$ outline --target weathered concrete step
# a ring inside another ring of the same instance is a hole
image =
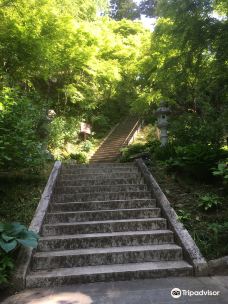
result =
[[[63,164],[63,167],[66,168],[72,167],[73,168],[88,168],[107,167],[115,167],[117,168],[122,167],[120,168],[127,167],[133,167],[135,166],[134,163],[122,163],[114,162],[102,164],[79,164],[72,162],[71,163]]]
[[[93,162],[94,161],[95,161],[99,162],[104,163],[107,161],[112,161],[117,160],[120,154],[119,152],[114,155],[112,156],[97,156],[93,158],[92,158],[89,160]]]
[[[69,268],[61,268],[53,270],[31,272],[26,278],[26,288],[34,288],[55,286],[94,282],[103,281],[125,280],[138,279],[157,278],[171,276],[188,276],[193,275],[192,266],[182,260],[180,261],[173,261],[153,262],[137,263],[121,264],[97,266],[93,266]]]
[[[86,186],[105,185],[127,185],[138,184],[142,184],[144,183],[143,179],[139,177],[140,178],[113,178],[105,178],[93,179],[67,180],[59,182],[58,185],[65,186]]]
[[[173,232],[169,230],[150,230],[148,231],[129,231],[121,232],[99,233],[86,234],[68,235],[59,236],[41,237],[38,244],[38,251],[68,250],[72,249],[95,248],[104,248],[111,247],[128,246],[151,245],[173,243],[174,239]]]
[[[67,234],[71,235],[79,233],[79,234],[84,233],[86,234],[91,233],[113,232],[128,231],[133,231],[156,230],[167,229],[167,224],[166,219],[162,218],[151,218],[147,219],[140,219],[120,220],[98,221],[93,221],[74,223],[66,223],[50,224],[46,224],[42,226],[42,235],[45,236],[63,235]]]
[[[120,148],[122,148],[118,145],[114,146],[113,146],[108,149],[106,148],[104,148],[94,154],[94,156],[100,156],[105,155],[110,156],[115,154],[116,153],[120,153]]]
[[[109,179],[116,178],[140,178],[142,174],[138,173],[132,173],[124,172],[120,172],[118,173],[110,173],[92,174],[61,174],[60,179],[60,181],[74,180],[89,179],[100,179],[111,178]]]
[[[118,159],[118,155],[117,154],[114,158],[110,159],[105,158],[103,159],[90,159],[90,163],[95,164],[102,164],[107,163],[105,162],[112,160],[110,161],[114,161]]]
[[[91,174],[114,173],[122,173],[120,172],[127,173],[138,173],[139,171],[137,167],[120,167],[122,168],[116,167],[107,168],[105,167],[98,167],[94,168],[91,167],[87,168],[77,168],[79,169],[71,168],[62,168],[61,171],[62,174],[70,174],[68,173],[75,174],[81,174],[85,173],[87,174]]]
[[[68,212],[48,213],[46,216],[45,223],[53,224],[56,223],[70,223],[88,221],[97,221],[112,220],[129,219],[148,218],[159,217],[161,212],[159,208],[138,208],[134,209],[104,210],[86,211]]]
[[[55,194],[54,198],[56,203],[68,202],[77,201],[89,201],[94,200],[98,201],[111,200],[124,200],[142,198],[146,199],[150,199],[151,195],[150,191],[131,191],[127,192],[123,191],[124,192],[100,192],[88,193],[68,194]]]
[[[80,211],[99,210],[120,209],[140,208],[144,208],[155,207],[156,205],[156,200],[154,199],[137,199],[133,200],[120,200],[100,201],[78,202],[61,203],[53,204],[55,203],[50,204],[49,208],[50,212],[75,211]]]
[[[103,153],[108,153],[113,154],[115,152],[119,152],[123,142],[123,140],[119,141],[121,142],[117,142],[113,143],[113,141],[107,142],[106,145],[102,146],[99,150],[96,151],[94,155],[98,155],[97,156]]]
[[[118,153],[116,152],[115,154],[111,156],[112,155],[107,156],[103,155],[105,156],[97,156],[90,159],[90,161],[101,161],[99,162],[112,161],[117,160],[120,154],[118,151]]]
[[[56,188],[55,193],[67,194],[74,193],[85,193],[92,192],[90,193],[99,192],[109,192],[107,191],[113,192],[117,192],[126,191],[124,192],[133,191],[147,191],[147,186],[142,184],[137,185],[139,184],[121,185],[122,184],[117,185],[113,185],[109,184],[111,185],[100,185],[80,186],[60,186]]]
[[[132,246],[115,247],[103,248],[97,248],[81,249],[58,251],[42,252],[38,252],[33,256],[32,267],[33,270],[39,270],[61,268],[89,266],[134,263],[158,261],[173,261],[182,260],[182,248],[174,244],[164,244],[162,245],[154,245]]]
[[[96,151],[94,155],[98,155],[99,153],[99,155],[103,153],[108,153],[113,154],[115,152],[119,152],[123,141],[122,139],[120,142],[115,142],[114,144],[112,140],[110,143],[106,143],[106,145],[101,147],[100,149]]]

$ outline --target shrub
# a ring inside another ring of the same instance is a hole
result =
[[[16,249],[20,246],[35,248],[37,247],[38,239],[38,235],[32,231],[27,229],[24,225],[16,222],[11,223],[0,223],[0,284],[7,283],[10,274],[14,267],[14,262],[12,254]]]
[[[80,131],[79,124],[79,120],[78,118],[70,117],[66,118],[62,116],[61,116],[54,118],[50,125],[49,147],[53,154],[54,154],[55,158],[62,158],[61,153],[67,143],[75,143],[78,139],[79,129]]]
[[[87,152],[88,152],[92,149],[93,145],[93,143],[89,140],[85,140],[87,141],[83,142],[81,147],[82,151]]]
[[[14,262],[12,257],[3,252],[0,252],[0,285],[8,282],[8,279],[11,272],[14,268]]]
[[[228,158],[223,162],[219,162],[216,169],[214,168],[212,172],[212,173],[214,176],[218,176],[222,177],[224,184],[227,184],[228,182]]]
[[[34,248],[37,246],[38,240],[38,235],[32,231],[27,229],[25,226],[20,224],[21,223],[14,222],[12,223],[5,223],[7,224],[0,223],[0,247],[4,252],[8,253],[13,250],[14,250],[20,245],[27,247],[31,247]]]
[[[170,137],[173,142],[175,142],[175,145],[182,146],[196,144],[208,145],[216,147],[222,146],[223,138],[223,132],[224,132],[222,127],[223,123],[214,110],[215,109],[204,109],[203,116],[191,112],[183,113],[177,117],[173,117],[170,123],[169,132]]]
[[[198,206],[206,211],[215,208],[213,207],[217,207],[222,204],[222,202],[220,198],[217,195],[213,194],[206,194],[208,195],[201,196],[199,201]]]
[[[79,152],[80,153],[70,154],[70,159],[77,160],[75,161],[79,164],[83,164],[88,162],[87,155],[85,153]]]
[[[43,165],[46,158],[46,152],[44,146],[39,138],[38,132],[38,128],[41,117],[44,115],[43,111],[39,106],[35,106],[29,97],[22,95],[19,91],[8,88],[4,88],[0,93],[0,167],[7,169],[16,169],[27,168],[33,171],[38,169]]]
[[[130,158],[136,155],[144,152],[148,152],[148,148],[147,145],[138,143],[137,144],[133,144],[121,149],[122,157],[121,156],[121,161],[126,162],[132,159]]]
[[[168,168],[177,171],[186,173],[198,179],[202,179],[202,178],[206,179],[212,177],[211,169],[218,161],[223,155],[222,150],[214,148],[211,146],[198,143],[199,144],[195,144],[197,143],[185,146],[171,146],[170,150],[168,151],[167,156],[170,155],[169,159],[166,162]]]
[[[154,149],[152,150],[152,154],[154,154],[154,157],[159,160],[164,161],[168,160],[170,158],[174,157],[176,154],[175,147],[172,143],[168,143],[167,145],[161,147],[159,142],[155,147],[155,143],[154,145]]]

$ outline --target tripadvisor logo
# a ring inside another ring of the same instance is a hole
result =
[[[194,290],[196,291],[188,290],[182,290],[178,288],[173,288],[171,291],[171,296],[176,299],[181,297],[182,296],[190,296],[188,297],[195,296],[218,296],[220,295],[220,291],[204,290]]]
[[[181,290],[178,288],[173,288],[171,291],[171,296],[174,298],[180,298],[181,296]]]

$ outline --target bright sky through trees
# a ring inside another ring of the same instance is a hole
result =
[[[141,19],[142,23],[144,26],[152,31],[153,31],[156,21],[156,18],[151,18],[144,16],[146,15],[141,15]],[[138,5],[140,4],[141,0],[134,0]]]

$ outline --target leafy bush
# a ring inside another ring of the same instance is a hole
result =
[[[53,154],[54,154],[55,158],[61,158],[61,155],[64,148],[67,143],[75,143],[78,139],[79,129],[79,118],[70,117],[66,118],[62,116],[61,116],[54,118],[50,125],[49,143],[49,147]]]
[[[175,146],[173,144],[169,143],[168,144],[162,147],[161,146],[157,144],[152,152],[153,153],[155,158],[162,161],[165,161],[172,157],[174,157],[176,155]]]
[[[215,208],[213,207],[217,207],[222,204],[222,202],[220,198],[217,195],[213,194],[206,194],[208,195],[201,196],[199,201],[198,206],[206,211]]]
[[[207,256],[208,259],[215,258],[216,258],[227,255],[228,253],[228,223],[226,220],[225,222],[221,222],[219,223],[215,222],[208,225],[204,222],[202,224],[202,229],[193,231],[193,237],[200,249],[203,255]]]
[[[0,251],[0,285],[8,282],[9,275],[10,273],[14,268],[14,263],[13,258],[5,253]]]
[[[9,276],[11,272],[14,268],[14,260],[12,254],[19,246],[29,247],[36,248],[38,243],[38,235],[32,231],[28,230],[25,226],[16,222],[11,223],[0,223],[0,284],[7,283]]]
[[[177,211],[178,218],[186,227],[187,228],[189,221],[190,223],[191,218],[191,214],[185,210],[184,210],[181,209]]]
[[[216,147],[220,147],[223,140],[223,136],[222,121],[219,120],[218,117],[213,109],[207,108],[210,105],[205,105],[204,113],[203,117],[195,113],[183,113],[177,117],[173,117],[173,119],[170,124],[169,133],[171,139],[176,145],[181,146],[196,144],[208,145]]]
[[[38,169],[43,165],[47,155],[44,146],[39,138],[38,131],[38,126],[43,113],[42,109],[37,106],[36,107],[29,97],[22,95],[19,91],[4,87],[0,94],[0,167],[7,169],[15,169],[28,168],[32,170]]]
[[[148,147],[144,144],[136,143],[138,144],[133,144],[121,149],[122,157],[121,156],[121,161],[126,162],[130,160],[132,159],[130,158],[140,153],[147,152],[148,152]]]
[[[0,247],[4,252],[8,253],[13,250],[14,250],[20,245],[27,247],[31,247],[33,248],[37,247],[38,239],[38,235],[32,231],[27,229],[25,226],[20,224],[21,223],[14,222],[12,223],[0,223]]]
[[[75,161],[79,164],[83,164],[88,162],[88,160],[86,154],[81,152],[80,154],[80,152],[75,154],[70,154],[70,158],[74,160],[77,160]]]
[[[212,176],[211,173],[211,169],[223,155],[223,153],[220,149],[216,149],[211,146],[205,145],[199,143],[195,144],[197,143],[185,146],[170,146],[170,151],[169,149],[166,156],[170,156],[166,163],[170,169],[186,173],[198,179],[203,178],[207,179]],[[163,151],[167,151],[168,147]],[[161,154],[160,158],[162,156],[162,152]]]
[[[82,151],[87,152],[89,152],[93,146],[93,144],[90,140],[86,140],[82,145]]]
[[[223,181],[225,184],[228,183],[228,159],[227,159],[223,162],[219,162],[217,166],[217,169],[214,169],[212,172],[213,175],[216,176],[221,176],[223,179]]]

